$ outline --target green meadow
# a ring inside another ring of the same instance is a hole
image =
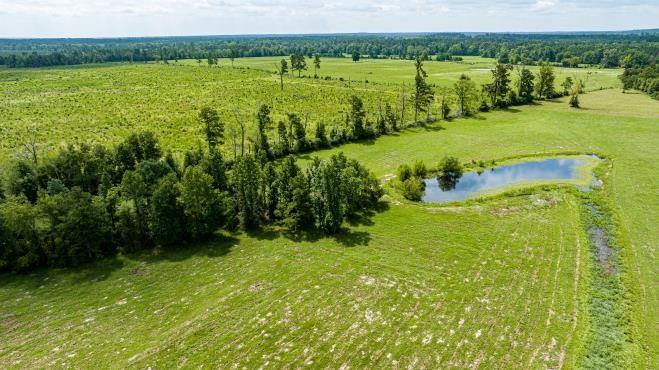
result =
[[[221,368],[435,368],[439,362],[448,368],[651,368],[657,365],[657,262],[659,206],[659,102],[639,93],[621,93],[616,70],[556,68],[558,84],[563,76],[590,73],[581,109],[569,108],[567,98],[479,114],[475,117],[438,122],[365,141],[300,156],[300,162],[341,152],[358,160],[385,181],[400,164],[421,160],[433,167],[447,154],[466,162],[559,155],[595,153],[605,158],[594,171],[605,185],[588,195],[567,183],[517,188],[505,193],[446,206],[402,201],[391,187],[376,212],[347,224],[344,231],[330,238],[312,234],[298,239],[273,226],[252,232],[220,233],[208,243],[115,258],[73,270],[45,270],[26,275],[0,275],[0,368],[193,368],[204,364]],[[334,77],[331,81],[286,77],[283,93],[272,71],[277,58],[244,58],[212,68],[189,61],[168,64],[125,64],[28,70],[0,70],[0,158],[5,159],[22,146],[34,129],[43,148],[53,148],[75,139],[112,144],[133,130],[153,130],[166,148],[178,151],[197,146],[203,136],[196,114],[203,105],[216,106],[226,121],[235,106],[248,118],[260,103],[272,104],[277,120],[288,112],[309,113],[310,121],[342,122],[350,94],[364,97],[367,112],[373,113],[381,101],[398,102],[402,83],[411,86],[414,70],[411,61],[324,59],[318,75]],[[607,205],[616,274],[604,273],[587,229],[589,196]],[[494,60],[468,57],[464,62],[427,62],[429,82],[447,86],[463,72],[484,83]],[[616,287],[611,294],[598,290],[602,280]],[[623,315],[612,315],[600,309],[602,304]]]
[[[386,101],[395,107],[400,106],[402,94],[407,98],[406,121],[413,119],[410,96],[415,73],[412,61],[392,60],[363,60],[356,63],[347,58],[323,58],[319,75],[333,77],[330,81],[294,77],[296,73],[289,74],[284,80],[285,90],[280,92],[278,77],[274,73],[274,65],[278,58],[241,58],[234,61],[235,68],[230,68],[229,60],[221,59],[219,69],[187,60],[168,64],[123,64],[32,69],[0,69],[0,158],[7,158],[24,146],[25,138],[35,135],[40,146],[45,150],[58,148],[65,143],[78,140],[106,144],[116,143],[134,130],[150,130],[156,133],[167,148],[175,151],[196,148],[204,137],[196,115],[203,106],[217,107],[223,121],[228,124],[235,122],[234,111],[244,120],[253,121],[259,103],[272,105],[274,121],[285,119],[287,113],[294,112],[308,119],[311,125],[322,120],[328,127],[345,122],[350,96],[357,95],[363,99],[369,119],[374,120],[378,110]],[[494,64],[494,59],[467,57],[464,62],[429,62],[425,64],[430,83],[449,86],[464,72],[478,84],[487,82],[491,74],[489,70]],[[621,71],[613,69],[578,69],[556,68],[556,84],[558,89],[565,76],[587,78],[586,90],[620,86],[617,76]],[[312,64],[309,59],[309,70],[303,73],[313,75]],[[437,116],[438,103],[432,113]]]

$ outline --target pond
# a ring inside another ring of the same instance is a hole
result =
[[[470,172],[465,173],[456,181],[440,182],[437,178],[425,179],[425,194],[422,199],[423,202],[446,202],[463,200],[484,192],[489,192],[512,185],[524,183],[551,180],[570,180],[579,178],[579,168],[587,163],[585,159],[567,158],[552,158],[506,165],[489,169],[480,173]]]

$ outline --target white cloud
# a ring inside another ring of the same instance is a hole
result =
[[[550,31],[561,30],[650,28],[659,26],[659,3],[655,0],[586,0],[569,2],[561,0],[406,0],[140,0],[0,0],[0,37],[44,37],[169,35],[279,33],[370,32],[408,32],[425,31],[432,32],[465,31]]]
[[[550,9],[554,7],[555,6],[555,2],[550,0],[539,0],[535,2],[531,8],[534,11],[545,11]]]

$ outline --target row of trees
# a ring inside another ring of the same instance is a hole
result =
[[[492,71],[492,81],[479,87],[465,73],[450,87],[436,87],[428,84],[422,58],[416,58],[415,63],[416,72],[414,88],[410,95],[402,93],[397,105],[382,101],[369,115],[362,99],[352,95],[348,101],[349,107],[342,122],[336,121],[328,127],[323,121],[312,126],[309,122],[309,113],[301,116],[296,113],[287,113],[284,118],[275,122],[272,117],[272,106],[260,105],[253,119],[246,119],[236,111],[232,111],[233,119],[229,122],[221,122],[218,111],[209,107],[203,108],[199,114],[210,150],[214,150],[222,144],[227,144],[234,159],[249,153],[261,155],[269,159],[281,158],[289,154],[301,153],[365,139],[372,139],[411,126],[422,125],[437,118],[431,115],[434,104],[439,104],[437,111],[442,119],[472,115],[479,111],[530,103],[534,99],[550,99],[558,96],[572,95],[571,105],[578,108],[578,94],[583,93],[584,82],[567,77],[561,85],[564,91],[556,91],[554,68],[546,63],[541,66],[537,74],[533,74],[528,68],[498,64]],[[286,59],[281,60],[281,71],[287,72],[288,64]],[[413,122],[407,122],[410,106],[413,114]]]
[[[623,89],[634,89],[642,91],[646,93],[655,99],[659,99],[659,64],[655,64],[651,65],[648,65],[644,67],[632,67],[626,68],[620,78],[623,84]]]
[[[313,35],[291,36],[221,36],[109,39],[64,39],[0,40],[0,63],[13,67],[35,67],[124,61],[131,62],[189,59],[208,59],[292,55],[290,54],[338,56],[349,54],[358,60],[360,56],[413,59],[423,53],[437,56],[441,60],[469,55],[498,58],[501,64],[533,64],[543,61],[573,66],[581,64],[598,65],[605,67],[638,67],[657,62],[659,35],[654,31],[642,33],[578,34],[568,35],[533,34],[523,35],[494,34],[476,35],[457,34],[373,35]]]
[[[154,135],[148,132],[130,135],[125,141],[110,149],[97,145],[70,145],[44,161],[16,160],[7,170],[0,197],[0,271],[25,271],[43,266],[75,266],[121,252],[130,253],[159,245],[179,248],[186,243],[206,238],[222,227],[229,230],[254,228],[264,224],[280,224],[293,234],[311,228],[330,234],[338,232],[345,218],[355,216],[374,207],[383,193],[377,179],[362,165],[338,153],[327,160],[314,159],[305,171],[300,168],[291,156],[277,162],[269,161],[262,151],[242,155],[229,165],[217,149],[219,133],[211,124],[208,130],[208,148],[186,152],[181,163],[169,153],[164,154]],[[206,111],[204,116],[214,123],[213,114]]]

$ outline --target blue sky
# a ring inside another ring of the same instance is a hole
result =
[[[456,1],[410,0],[345,0],[339,1],[303,0],[102,0],[0,0],[0,37],[97,37],[169,35],[292,33],[395,32],[491,31],[496,32],[599,30],[659,28],[659,1],[597,0],[578,1],[556,0],[505,0],[497,1],[475,0]]]

